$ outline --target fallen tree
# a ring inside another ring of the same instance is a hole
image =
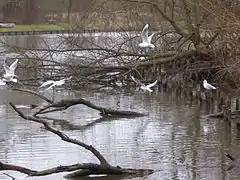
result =
[[[17,171],[28,175],[29,176],[43,176],[63,172],[74,172],[67,175],[66,178],[72,178],[82,176],[105,174],[110,175],[122,175],[122,174],[134,176],[140,176],[147,175],[153,173],[153,169],[142,169],[122,168],[119,166],[113,166],[109,164],[109,163],[97,149],[92,146],[80,141],[76,139],[71,138],[65,134],[65,133],[53,128],[47,121],[40,117],[28,115],[26,115],[15,106],[14,104],[10,103],[12,107],[18,114],[22,118],[26,120],[31,121],[42,124],[46,130],[51,132],[61,138],[63,141],[77,145],[84,148],[90,152],[99,160],[100,164],[92,163],[79,163],[67,166],[59,166],[52,168],[44,170],[33,170],[28,168],[0,162],[0,170],[8,170]]]
[[[108,0],[101,4],[102,8],[107,7],[116,6],[120,8],[125,12],[126,7],[132,8],[136,11],[135,15],[141,16],[145,13],[143,17],[144,23],[141,18],[135,20],[137,25],[138,32],[133,32],[129,29],[130,32],[106,33],[102,33],[99,40],[94,40],[100,37],[94,34],[88,35],[92,38],[86,38],[84,34],[64,35],[58,36],[59,42],[55,47],[48,46],[47,40],[43,39],[47,48],[38,47],[30,48],[18,46],[9,46],[6,42],[2,42],[6,47],[22,53],[21,63],[18,69],[23,69],[28,68],[35,76],[19,79],[26,85],[38,86],[43,81],[50,79],[57,80],[64,77],[74,76],[68,84],[72,89],[76,89],[85,85],[97,84],[99,89],[106,87],[118,87],[117,82],[121,82],[123,86],[128,86],[131,81],[130,74],[146,82],[151,82],[153,79],[160,78],[162,68],[166,73],[167,77],[171,76],[183,75],[182,81],[189,82],[189,80],[198,82],[205,78],[211,79],[214,82],[226,82],[231,88],[240,89],[238,86],[239,69],[238,65],[239,45],[239,17],[232,12],[238,0],[236,0],[229,6],[225,6],[224,2],[216,3],[212,3],[215,1],[184,0],[170,1],[152,0]],[[150,29],[156,32],[153,39],[156,49],[149,51],[142,51],[138,46],[139,41],[141,41],[140,34],[141,28],[151,19]],[[60,55],[65,53],[66,59],[60,61],[53,58],[53,55]],[[60,48],[62,44],[66,44],[66,47]],[[38,56],[41,52],[45,56]],[[128,27],[119,27],[125,29]]]
[[[41,109],[36,112],[35,111],[34,116],[41,115],[39,114],[44,114],[52,112],[65,110],[72,106],[81,104],[98,111],[100,112],[99,114],[103,117],[109,116],[126,117],[139,117],[147,115],[147,114],[142,113],[133,111],[120,110],[109,108],[103,107],[95,104],[87,100],[82,98],[74,99],[66,99],[61,100],[58,102],[54,102],[41,94],[33,90],[27,89],[23,89],[15,88],[11,90],[28,93],[36,96],[46,101],[46,102],[50,104],[40,108]]]
[[[147,114],[131,111],[125,111],[117,110],[109,108],[102,107],[94,104],[89,101],[82,98],[77,98],[79,99],[66,100],[62,100],[58,102],[48,105],[35,113],[34,116],[41,114],[44,114],[56,111],[61,111],[66,109],[74,105],[82,104],[87,106],[88,107],[93,109],[99,111],[101,116],[116,116],[125,117],[123,116],[130,117],[137,117],[146,115]],[[54,109],[51,109],[52,108]]]

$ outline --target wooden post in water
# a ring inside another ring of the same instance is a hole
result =
[[[226,104],[226,110],[224,111],[228,112],[226,114],[226,119],[224,120],[227,120],[228,124],[231,125],[231,94],[228,94],[228,96]]]
[[[222,103],[221,94],[219,90],[217,90],[217,105],[218,111],[221,111]]]
[[[239,110],[239,99],[236,99],[236,110]]]
[[[227,112],[227,121],[229,126],[231,126],[231,109],[228,109]]]
[[[226,105],[222,105],[223,116],[223,120],[226,121],[227,121],[227,117],[228,119],[227,114],[227,109]]]
[[[231,109],[231,94],[228,94],[227,104],[227,108],[230,109]]]
[[[218,106],[219,111],[220,111],[224,110],[222,109],[222,105],[224,105],[225,99],[224,101],[224,97],[220,97],[220,100]]]
[[[240,132],[240,123],[238,122],[236,123],[237,129],[237,131]]]
[[[211,93],[207,91],[205,93],[205,100],[207,104],[211,105],[211,96],[210,95]]]

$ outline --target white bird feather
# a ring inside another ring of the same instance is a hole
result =
[[[2,76],[7,79],[8,78],[13,78],[18,76],[16,75],[15,74],[15,70],[17,66],[18,60],[17,58],[10,66],[7,66],[6,61],[5,59],[4,61],[4,65],[3,65],[5,72],[6,73]]]
[[[6,82],[2,79],[0,79],[0,85],[6,85]]]
[[[62,79],[62,80],[55,81],[53,80],[49,80],[43,83],[40,87],[40,88],[44,87],[49,86],[46,90],[48,90],[56,86],[60,86],[64,84],[66,80],[69,80],[73,77],[71,76],[72,77]]]
[[[140,87],[143,91],[147,91],[152,92],[151,86],[152,88],[155,84],[156,86],[157,80],[154,82],[150,84],[146,85],[133,77],[134,76],[131,76],[132,80],[139,85],[140,85]]]
[[[149,36],[148,37],[148,32],[149,24],[146,24],[143,29],[141,33],[141,37],[142,41],[139,45],[139,47],[144,48],[153,48],[154,50],[155,46],[155,45],[151,43],[152,37],[153,37],[155,33],[154,33]]]
[[[42,84],[41,84],[40,88],[47,86],[48,86],[54,83],[56,81],[50,80],[47,81]]]
[[[217,88],[207,82],[207,80],[204,80],[203,83],[203,87],[208,90],[213,90]]]

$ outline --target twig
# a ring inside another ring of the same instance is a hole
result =
[[[226,158],[227,156],[230,160],[235,161],[236,159],[232,156],[230,154],[226,154]]]
[[[188,34],[183,31],[176,23],[176,22],[165,14],[158,6],[158,5],[152,2],[139,0],[122,0],[124,1],[136,3],[139,3],[151,5],[160,13],[158,14],[162,14],[160,15],[166,20],[173,26],[177,33],[183,36],[187,36]]]
[[[2,174],[7,176],[11,178],[12,180],[16,180],[14,179],[16,178],[6,173],[2,173]]]

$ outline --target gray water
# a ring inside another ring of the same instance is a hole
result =
[[[75,98],[82,97],[98,105],[125,110],[129,110],[148,113],[148,116],[129,119],[124,118],[111,120],[95,123],[100,117],[97,111],[93,110],[81,105],[74,106],[62,112],[57,112],[49,114],[50,117],[63,119],[63,121],[50,121],[53,127],[59,129],[71,137],[92,145],[97,148],[112,165],[117,165],[128,168],[146,168],[155,169],[154,173],[146,177],[138,178],[134,178],[139,180],[148,179],[152,180],[165,179],[183,180],[187,179],[217,179],[228,180],[239,179],[236,170],[228,171],[226,170],[230,161],[224,156],[227,152],[237,157],[239,153],[239,139],[233,127],[230,133],[225,124],[222,120],[214,119],[206,119],[203,115],[211,112],[211,109],[204,104],[189,101],[188,98],[170,91],[168,92],[159,91],[155,88],[151,95],[132,89],[129,91],[106,91],[96,92],[90,90],[68,91],[60,91],[55,94],[55,100],[59,100],[65,98]],[[41,170],[61,165],[72,165],[70,164],[89,162],[98,163],[97,159],[90,153],[82,148],[62,141],[59,137],[47,131],[39,124],[22,119],[14,111],[8,103],[12,102],[17,105],[27,105],[31,103],[42,105],[45,103],[40,99],[23,93],[4,90],[0,90],[0,161],[6,163],[18,165],[38,170]],[[59,39],[54,36],[43,36],[43,40],[38,36],[14,36],[12,37],[3,37],[4,41],[12,45],[30,48],[35,48],[44,47],[44,43],[55,48],[59,45]],[[68,173],[60,173],[43,177],[29,177],[26,179],[53,180],[58,180]],[[3,171],[18,179],[25,179],[26,175],[17,172],[7,171]],[[34,52],[27,51],[27,53],[36,56],[43,56],[45,53]],[[54,58],[60,61],[62,60],[62,54],[56,53]],[[0,172],[0,179],[11,179]],[[10,48],[7,55],[11,57],[14,55]],[[25,109],[21,109],[26,113],[31,113],[33,110]],[[52,92],[45,92],[48,97],[52,97]],[[110,177],[109,179],[120,179],[120,177]],[[120,101],[120,107],[116,106],[118,101]],[[92,54],[85,51],[85,55]],[[0,54],[4,57],[4,53]]]
[[[116,105],[119,100],[121,109],[149,113],[148,116],[130,119],[120,119],[105,121],[80,128],[100,118],[98,112],[81,105],[71,107],[63,112],[51,113],[50,117],[65,119],[66,123],[54,122],[52,126],[63,131],[68,135],[79,140],[92,145],[98,149],[112,165],[118,165],[122,167],[137,168],[150,168],[156,171],[147,177],[135,179],[237,179],[237,176],[231,171],[225,171],[229,162],[224,155],[228,152],[237,154],[239,141],[234,133],[229,133],[226,129],[225,123],[220,120],[212,119],[205,119],[200,116],[208,113],[204,105],[188,101],[183,97],[175,95],[174,92],[154,92],[151,96],[142,92],[122,92],[118,94],[114,93],[99,93],[88,91],[79,91],[77,92],[57,92],[56,99],[65,98],[83,97],[99,105],[118,108]],[[26,104],[35,102],[40,105],[45,102],[40,101],[32,96],[28,102],[22,93],[1,91],[1,95],[12,98],[6,98],[1,102],[0,109],[0,161],[7,163],[19,165],[38,170],[50,168],[61,165],[68,165],[76,163],[91,162],[97,163],[96,159],[93,155],[82,148],[62,141],[55,135],[43,129],[41,125],[21,119],[8,104],[9,100],[16,104]],[[33,177],[27,179],[49,179],[53,180],[62,179],[66,173],[55,174],[44,177]],[[25,175],[14,172],[6,172],[18,179],[23,179]],[[0,175],[1,179],[9,179],[7,176]],[[29,109],[22,110],[26,113],[31,113]],[[72,129],[70,124],[77,127]]]

